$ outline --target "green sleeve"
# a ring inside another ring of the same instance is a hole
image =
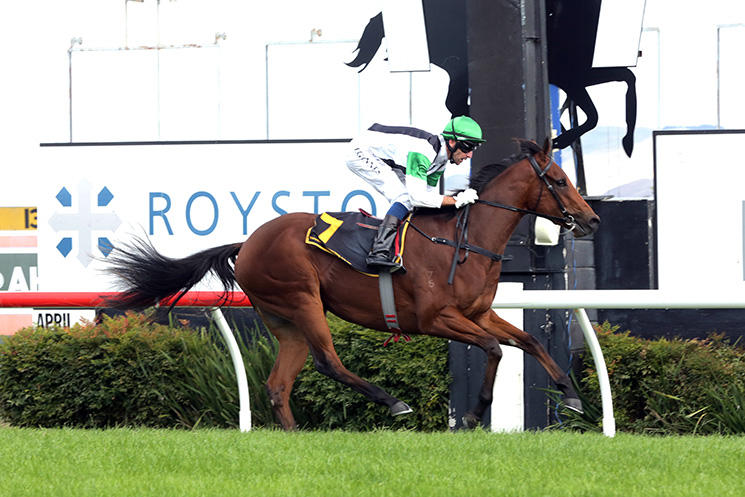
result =
[[[410,152],[407,157],[407,161],[406,174],[420,179],[426,181],[429,186],[436,186],[443,172],[439,171],[429,176],[428,177],[427,173],[431,165],[431,162],[428,157],[420,153],[414,152]]]
[[[427,181],[428,185],[433,187],[437,185],[440,179],[444,172],[444,170],[440,170],[432,174],[427,177]]]

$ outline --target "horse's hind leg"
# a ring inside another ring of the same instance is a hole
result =
[[[289,406],[289,396],[295,379],[303,367],[309,350],[313,357],[316,369],[323,374],[357,391],[376,403],[387,406],[393,416],[412,412],[411,408],[403,402],[390,395],[380,388],[358,377],[345,368],[334,349],[329,328],[323,310],[298,313],[302,316],[302,327],[265,311],[258,311],[264,323],[277,338],[279,343],[279,350],[275,364],[267,382],[267,388],[274,412],[283,428],[289,431],[297,426]]]
[[[633,72],[627,68],[622,68],[621,73],[626,77],[623,78],[627,85],[626,102],[626,112],[627,132],[622,141],[623,146],[627,156],[631,156],[634,144],[634,132],[636,124],[637,113],[636,79]]]
[[[289,398],[295,379],[302,369],[308,356],[309,348],[303,335],[289,322],[257,308],[264,324],[278,340],[279,347],[275,363],[266,383],[266,388],[273,411],[282,428],[286,430],[292,430],[296,428],[296,423],[289,404]]]
[[[563,394],[566,407],[582,413],[582,405],[569,377],[561,369],[540,343],[533,336],[502,319],[494,311],[489,311],[482,322],[478,322],[488,331],[496,337],[502,344],[515,346],[536,358],[548,373],[558,388]]]
[[[387,406],[390,410],[391,415],[396,416],[412,412],[411,408],[405,403],[392,396],[380,388],[350,372],[342,363],[333,346],[331,335],[325,315],[321,310],[317,312],[303,312],[303,325],[308,344],[315,363],[316,369],[321,373],[351,388],[377,404]]]

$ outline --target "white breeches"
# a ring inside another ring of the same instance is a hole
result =
[[[400,177],[394,169],[384,163],[378,158],[370,153],[366,148],[359,148],[354,146],[346,158],[346,163],[350,170],[362,178],[370,184],[392,204],[398,202],[404,205],[408,210],[412,210],[413,207],[404,182],[403,172]]]

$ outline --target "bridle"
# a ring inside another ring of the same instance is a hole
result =
[[[542,169],[532,155],[528,155],[527,158],[538,176],[543,181],[536,206],[533,210],[525,209],[485,200],[477,199],[476,202],[494,207],[522,213],[529,214],[555,221],[561,222],[567,227],[568,231],[573,231],[576,227],[576,223],[574,218],[566,209],[558,194],[549,180],[547,176],[548,171],[554,162],[550,157],[548,164]],[[556,201],[559,210],[563,217],[540,213],[535,210],[540,203],[542,197],[544,185]]]
[[[577,226],[574,217],[568,212],[547,176],[548,171],[554,162],[551,157],[543,170],[532,155],[526,155],[534,170],[543,183],[535,206],[533,210],[525,209],[477,198],[476,202],[498,208],[526,214],[530,214],[563,223],[567,228],[567,232],[574,230]],[[471,205],[466,205],[460,212],[456,221],[455,240],[449,240],[441,237],[429,236],[411,222],[411,217],[405,221],[418,232],[434,243],[447,245],[455,248],[447,284],[453,284],[455,270],[458,264],[462,264],[467,260],[469,252],[474,252],[492,259],[497,262],[510,260],[511,256],[502,255],[468,243],[468,221]],[[556,216],[540,213],[536,211],[542,197],[544,186],[553,196],[563,217]],[[460,260],[459,255],[461,249],[465,250],[465,256]]]

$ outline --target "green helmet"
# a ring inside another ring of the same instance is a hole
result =
[[[467,141],[477,143],[482,143],[486,141],[482,138],[482,132],[481,128],[472,118],[465,116],[459,116],[450,120],[446,126],[442,134],[446,139],[450,139],[458,141]]]

